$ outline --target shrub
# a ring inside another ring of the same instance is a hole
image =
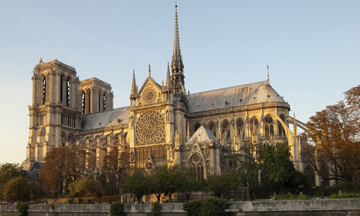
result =
[[[360,193],[358,193],[356,194],[355,195],[356,198],[360,198]]]
[[[50,207],[53,211],[55,208],[55,207],[54,203],[50,203],[52,204],[49,204]]]
[[[226,208],[230,206],[230,205],[227,200],[219,198],[213,197],[207,197],[200,200],[197,200],[185,203],[184,208],[184,209],[187,213],[188,216],[211,216],[215,215],[220,216],[226,216],[227,214],[225,211]]]
[[[342,198],[349,198],[349,195],[347,194],[342,194]]]
[[[110,210],[111,216],[125,216],[124,209],[124,203],[115,202],[110,205]]]
[[[336,194],[332,194],[331,197],[332,199],[336,199],[337,197],[337,195]]]
[[[29,203],[21,203],[17,204],[16,208],[20,214],[20,216],[27,216],[28,204]]]
[[[287,199],[294,199],[294,195],[290,193],[289,192],[286,196]]]
[[[354,194],[353,193],[349,193],[348,196],[350,198],[354,198]]]
[[[159,216],[160,214],[161,209],[161,205],[157,202],[154,202],[152,205],[152,215],[155,216]]]

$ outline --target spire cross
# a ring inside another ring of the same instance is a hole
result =
[[[150,77],[151,76],[151,72],[150,65],[149,63],[148,70],[148,76]]]

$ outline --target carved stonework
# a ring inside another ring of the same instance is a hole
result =
[[[145,104],[151,104],[156,102],[157,96],[156,91],[152,88],[147,88],[142,95],[143,95],[142,100]]]
[[[158,111],[150,111],[144,113],[140,115],[136,122],[136,143],[139,144],[151,144],[165,142],[165,123],[164,116]]]

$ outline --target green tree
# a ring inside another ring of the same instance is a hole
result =
[[[204,184],[202,181],[197,181],[192,169],[190,168],[184,167],[180,167],[180,174],[178,178],[177,177],[178,185],[178,190],[181,192],[185,193],[188,202],[190,198],[190,197],[193,191],[194,192],[203,190]]]
[[[261,160],[259,156],[260,152],[257,145],[249,144],[242,147],[243,151],[248,153],[249,154],[244,154],[238,155],[240,154],[232,155],[231,157],[235,170],[235,172],[237,172],[239,176],[240,185],[248,190],[248,193],[251,200],[255,200],[255,193],[256,191],[259,187],[259,173]]]
[[[300,190],[309,187],[309,183],[305,175],[295,169],[293,162],[290,159],[291,154],[290,153],[288,145],[283,143],[277,143],[276,146],[266,146],[261,150],[263,155],[262,162],[260,166],[261,172],[261,182],[263,191],[267,191],[272,190],[278,193],[294,192],[295,193],[300,192]]]
[[[125,177],[124,182],[120,187],[121,191],[121,194],[131,193],[134,194],[138,202],[140,202],[142,196],[148,194],[149,190],[148,177],[143,170],[139,169],[134,169],[133,173],[132,174]]]
[[[8,200],[21,200],[28,199],[30,195],[32,192],[33,188],[29,180],[26,178],[22,176],[17,176],[19,177],[12,178],[5,184],[3,192],[5,197],[4,198]]]
[[[13,179],[21,176],[22,177],[27,177],[27,175],[26,171],[22,169],[22,168],[19,164],[15,163],[6,163],[1,165],[0,166],[0,199],[3,199],[4,193],[4,188],[7,182]]]
[[[100,197],[101,195],[102,186],[100,181],[92,179],[88,179],[82,178],[84,179],[81,179],[68,185],[68,189],[70,192],[70,196],[74,196],[72,197],[78,196],[82,197],[83,196],[88,197],[86,196],[96,197]]]
[[[239,189],[240,184],[238,175],[233,171],[226,171],[219,175],[209,175],[207,181],[207,185],[210,190],[213,191],[214,195],[220,198],[222,194],[228,191],[233,190]]]

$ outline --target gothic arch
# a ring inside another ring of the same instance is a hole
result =
[[[205,160],[199,153],[193,153],[189,158],[189,167],[191,167],[195,176],[197,181],[200,181],[206,178]]]
[[[264,134],[266,138],[270,138],[274,136],[274,122],[275,122],[273,117],[269,114],[265,116],[264,121],[264,128],[265,134]]]
[[[312,165],[307,164],[309,165],[306,165],[303,171],[304,175],[308,178],[311,183],[313,187],[316,186],[315,179],[315,174],[314,169],[310,166]]]

